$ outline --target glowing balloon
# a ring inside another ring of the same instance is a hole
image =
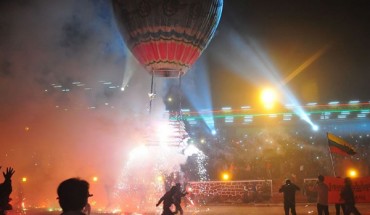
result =
[[[156,76],[169,77],[177,77],[186,73],[199,57],[203,51],[208,45],[214,34],[221,16],[223,5],[223,0],[113,0],[114,13],[122,35],[128,47],[139,62],[144,65],[147,71]]]

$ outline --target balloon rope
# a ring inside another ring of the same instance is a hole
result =
[[[153,96],[153,88],[154,76],[154,72],[152,72],[151,85],[150,94],[149,98],[150,100],[149,109],[149,113],[151,113],[152,104]]]
[[[181,85],[182,77],[182,73],[180,73],[179,80],[178,95],[179,93],[179,114],[178,118],[179,116],[179,121],[183,120],[182,117],[182,98]]]

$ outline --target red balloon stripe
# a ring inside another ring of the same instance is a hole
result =
[[[200,56],[201,50],[198,48],[189,44],[179,42],[169,41],[157,41],[155,42],[149,42],[137,44],[133,49],[133,54],[138,58],[139,62],[147,67],[149,67],[153,70],[160,70],[166,63],[171,64],[176,64],[182,67],[188,69],[191,65],[195,63],[196,59]],[[181,72],[186,72],[185,70]]]

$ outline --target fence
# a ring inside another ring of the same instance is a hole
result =
[[[256,203],[261,202],[267,202],[271,199],[272,195],[272,180],[244,180],[242,181],[215,181],[193,182],[189,182],[187,186],[187,190],[190,191],[189,196],[194,202],[206,204],[207,203],[248,203],[252,202]]]

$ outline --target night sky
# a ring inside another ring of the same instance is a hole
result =
[[[293,79],[287,85],[300,100],[304,104],[308,102],[318,102],[324,104],[333,100],[345,102],[358,99],[362,101],[368,101],[369,97],[367,88],[369,76],[369,63],[370,58],[369,49],[370,44],[368,39],[370,32],[367,22],[370,18],[368,13],[370,6],[367,1],[282,1],[225,1],[224,12],[219,29],[219,33],[211,44],[210,48],[206,54],[211,54],[225,49],[222,45],[224,36],[231,33],[230,28],[242,37],[247,44],[251,40],[256,41],[269,58],[272,63],[279,72],[281,77],[285,78],[319,50],[325,46],[330,46],[320,57]],[[257,85],[242,81],[238,76],[230,75],[230,69],[226,67],[223,71],[217,72],[214,82],[223,89],[219,97],[220,103],[233,103],[236,98],[231,97],[227,98],[229,93],[235,94],[241,89],[245,89],[248,93],[246,101],[251,98]],[[224,87],[225,77],[229,77],[231,83],[235,81],[244,87],[229,84],[228,87]]]
[[[127,149],[135,145],[146,130],[147,122],[148,92],[150,88],[150,76],[130,58],[113,19],[110,1],[102,0],[66,0],[60,1],[38,0],[29,1],[15,0],[1,0],[0,6],[0,120],[1,166],[15,166],[15,181],[24,176],[32,175],[29,183],[37,183],[46,179],[47,183],[41,188],[35,186],[35,192],[41,193],[54,192],[58,181],[67,177],[78,175],[86,178],[96,174],[105,176],[104,183],[114,183],[127,155]],[[253,103],[260,87],[271,84],[269,77],[255,66],[255,57],[265,56],[265,63],[272,65],[281,81],[322,48],[328,47],[320,57],[286,84],[302,104],[317,102],[325,104],[333,100],[346,101],[358,99],[364,102],[369,101],[370,57],[370,32],[368,23],[370,17],[368,1],[303,1],[225,0],[223,14],[215,36],[201,57],[200,62],[207,64],[214,107],[248,105]],[[157,107],[151,114],[162,116],[165,108],[160,99],[156,99]],[[124,77],[134,73],[125,92],[119,90]],[[167,87],[158,88],[158,94],[166,95]],[[197,72],[197,66],[186,75]],[[184,85],[190,84],[184,80]]]

